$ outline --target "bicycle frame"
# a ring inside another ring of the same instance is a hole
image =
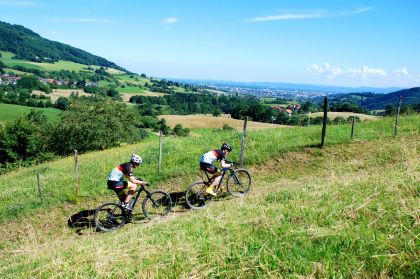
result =
[[[131,210],[133,211],[136,204],[140,195],[142,191],[146,192],[146,195],[150,195],[150,192],[143,186],[145,185],[141,185],[141,188],[136,190],[135,192],[137,193],[134,198],[134,200],[131,206]]]
[[[217,186],[217,189],[219,189],[222,184],[223,181],[225,176],[226,172],[230,171],[230,173],[234,174],[234,170],[230,168],[222,168],[221,172],[222,174],[219,182]],[[203,170],[205,173],[207,177],[208,181],[209,183],[211,179],[207,171],[205,170]],[[235,179],[236,180],[237,180],[236,176]]]

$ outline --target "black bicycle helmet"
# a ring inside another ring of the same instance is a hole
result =
[[[221,150],[228,150],[230,152],[234,149],[228,144],[227,143],[223,143],[221,147]]]

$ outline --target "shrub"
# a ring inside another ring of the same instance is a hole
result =
[[[173,132],[174,134],[178,136],[182,136],[184,137],[189,135],[190,130],[187,128],[183,128],[181,124],[178,124],[174,127]]]
[[[224,124],[222,128],[222,129],[226,131],[231,131],[235,129],[227,124]]]
[[[81,152],[104,149],[117,146],[122,143],[133,143],[144,138],[146,134],[141,129],[142,124],[139,116],[136,111],[124,104],[111,101],[107,101],[102,103],[83,100],[76,100],[69,105],[69,109],[62,114],[62,120],[59,126],[56,130],[54,137],[56,142],[55,147],[57,154],[70,154],[75,148]]]

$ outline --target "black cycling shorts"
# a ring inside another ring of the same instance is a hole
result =
[[[203,170],[207,171],[208,173],[213,174],[217,172],[218,171],[217,167],[212,164],[201,162],[200,163],[200,169]]]
[[[115,191],[120,191],[118,190],[126,189],[128,185],[128,182],[126,181],[114,181],[108,180],[107,185],[108,185],[108,189],[111,189]]]

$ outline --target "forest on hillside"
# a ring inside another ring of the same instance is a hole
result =
[[[83,50],[61,43],[43,38],[36,33],[20,25],[14,25],[3,22],[0,21],[0,50],[7,51],[14,53],[17,59],[23,59],[35,62],[43,62],[52,63],[60,60],[64,60],[87,65],[95,65],[114,68],[119,70],[126,71],[125,69],[101,57],[89,53]]]

